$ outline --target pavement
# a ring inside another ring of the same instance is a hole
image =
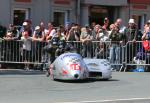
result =
[[[37,71],[31,70],[32,71],[18,70],[0,70],[0,103],[150,103],[150,76],[148,72],[114,72],[112,73],[112,77],[113,78],[108,81],[99,80],[95,81],[89,80],[76,82],[72,81],[53,81],[49,78],[45,76],[45,72],[41,71]]]
[[[36,70],[31,70],[33,69],[28,70],[22,69],[0,69],[0,75],[36,75],[45,74],[46,71]]]

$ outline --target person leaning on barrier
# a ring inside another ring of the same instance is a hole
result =
[[[16,27],[12,24],[9,24],[9,28],[8,28],[7,32],[3,38],[5,40],[3,41],[5,45],[3,48],[5,48],[3,50],[5,51],[4,56],[5,54],[4,59],[6,59],[7,61],[11,61],[18,60],[18,56],[17,55],[19,52],[19,42],[15,40],[18,40],[19,36],[19,32]],[[16,49],[15,51],[13,50]]]
[[[43,48],[43,54],[47,53],[50,54],[50,60],[52,64],[55,59],[56,57],[55,53],[56,54],[57,54],[56,51],[57,49],[58,51],[59,45],[60,40],[61,41],[65,41],[65,37],[61,35],[61,33],[60,29],[57,29],[56,34],[54,34],[54,35],[51,40],[50,40],[48,45]]]
[[[16,27],[12,24],[10,24],[9,27],[9,29],[8,29],[6,34],[4,38],[2,39],[9,40],[17,40],[19,37],[19,32]]]
[[[92,42],[93,38],[92,34],[89,30],[89,28],[84,27],[82,28],[81,29],[81,33],[80,40],[82,43],[82,56],[85,57],[92,57]]]
[[[22,33],[27,31],[30,37],[32,37],[33,31],[32,26],[31,28],[31,23],[28,21],[24,21],[21,28],[20,27],[19,36],[19,41],[21,39],[22,35]]]
[[[80,47],[79,49],[80,43],[78,42],[76,42],[80,40],[80,33],[81,35],[80,26],[77,24],[73,24],[70,30],[69,31],[69,32],[66,36],[66,41],[69,41],[71,45],[73,45],[77,50],[79,54],[80,51]]]
[[[110,41],[111,39],[110,50],[110,55],[109,53],[110,58],[108,59],[110,59],[110,63],[113,64],[112,67],[112,69],[117,70],[119,70],[119,66],[113,65],[115,64],[119,64],[120,60],[120,45],[122,44],[123,36],[119,31],[119,27],[117,26],[115,26],[112,31],[110,35],[109,36]]]
[[[54,23],[53,22],[49,22],[48,24],[48,28],[46,34],[45,33],[46,39],[46,41],[48,41],[52,39],[52,38],[56,33],[56,31],[54,27]]]
[[[137,26],[134,20],[135,19],[129,19],[128,26],[125,30],[124,33],[125,42],[127,46],[126,49],[127,52],[125,57],[127,58],[127,63],[131,63],[132,62],[134,57],[135,57],[136,53],[136,45],[137,47],[136,43],[137,35],[137,30],[138,32]],[[134,68],[130,66],[126,67],[130,69],[130,68]]]
[[[7,28],[3,26],[0,24],[0,38],[3,38],[5,35],[7,31]]]
[[[42,53],[41,48],[43,47],[44,43],[45,35],[44,31],[41,31],[43,30],[39,27],[41,26],[36,26],[34,32],[33,31],[32,41],[33,39],[32,45],[33,51],[35,54],[33,56],[35,60],[36,61],[40,62],[41,60],[41,54],[42,56],[41,51]]]
[[[69,31],[68,35],[66,35],[66,40],[69,41],[79,41],[80,39],[80,31],[79,26],[80,25],[76,24],[74,26],[73,25]]]
[[[30,62],[31,58],[31,47],[32,37],[30,37],[27,31],[23,31],[25,32],[22,32],[22,38],[21,36],[22,46],[22,56],[23,60],[25,63],[25,69],[28,70],[30,69],[28,68],[30,68],[28,63],[25,62]]]
[[[142,40],[150,40],[150,22],[147,22],[144,26],[144,32],[143,33]]]
[[[145,57],[146,63],[146,64],[150,64],[150,44],[149,46],[150,42],[149,44],[150,40],[150,19],[144,26],[144,30],[143,34],[142,39],[143,40],[142,45],[144,49],[143,53]],[[149,71],[150,71],[150,66],[148,65],[146,65],[146,69],[144,70]]]
[[[114,25],[119,27],[120,28],[119,32],[121,33],[125,33],[124,32],[126,28],[127,27],[123,25],[123,22],[121,18],[119,18],[115,21]]]
[[[109,43],[105,42],[109,40],[109,31],[108,33],[107,29],[101,27],[99,32],[96,36],[96,39],[100,42],[96,45],[98,45],[95,51],[95,54],[97,58],[99,58],[103,59],[107,57],[107,52],[106,52],[108,45],[108,44]]]

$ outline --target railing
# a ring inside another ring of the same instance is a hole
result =
[[[141,41],[133,42],[128,42],[124,45],[121,44],[123,43],[112,43],[109,41],[103,42],[95,41],[87,43],[84,44],[79,41],[68,41],[68,43],[72,44],[76,49],[78,53],[82,55],[84,57],[93,58],[106,59],[110,60],[112,67],[117,68],[121,71],[124,66],[127,67],[127,68],[124,69],[124,71],[128,70],[128,66],[139,66],[137,65],[149,66],[150,64],[150,57],[149,53],[145,52],[143,52],[143,47]],[[42,64],[42,60],[43,52],[42,54],[43,48],[48,44],[45,42],[38,42],[32,41],[31,44],[31,50],[27,52],[23,50],[23,42],[19,40],[20,41],[12,41],[4,40],[0,40],[0,63],[4,63],[23,64]],[[141,64],[135,62],[139,59],[134,58],[138,55],[140,55]]]

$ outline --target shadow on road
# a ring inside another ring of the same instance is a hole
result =
[[[45,71],[35,70],[30,70],[16,69],[3,69],[5,70],[0,70],[0,75],[40,75],[45,74]]]
[[[86,79],[84,80],[57,80],[55,81],[66,83],[86,83],[99,82],[111,82],[120,81],[116,79],[104,80],[106,79]]]

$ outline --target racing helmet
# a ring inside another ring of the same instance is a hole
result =
[[[66,44],[66,41],[64,40],[59,40],[59,45],[58,43],[59,47],[60,48],[64,48]]]
[[[58,37],[53,37],[51,41],[51,44],[54,45],[58,45],[59,39]]]

